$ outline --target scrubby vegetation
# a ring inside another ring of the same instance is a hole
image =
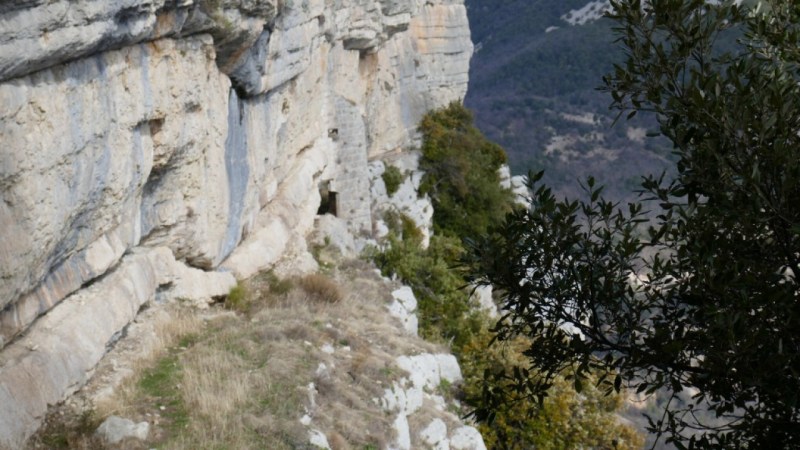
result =
[[[505,398],[496,404],[494,420],[492,424],[482,423],[480,428],[489,449],[519,449],[570,450],[582,448],[593,449],[642,449],[643,437],[630,426],[626,426],[617,414],[623,407],[623,397],[619,395],[607,395],[605,390],[596,386],[596,379],[588,380],[580,395],[575,393],[572,380],[561,377],[555,379],[550,394],[531,417],[529,409],[533,402],[530,398],[518,395],[513,389],[500,389],[499,385],[485,382],[485,373],[513,372],[515,367],[519,369],[527,367],[522,353],[531,345],[528,340],[521,338],[503,345],[487,345],[495,335],[486,328],[482,328],[461,352],[461,366],[465,376],[464,391],[472,406],[481,406],[480,399],[483,389],[491,389]]]
[[[461,104],[451,104],[447,108],[430,113],[420,125],[424,136],[422,166],[427,173],[423,181],[423,191],[431,194],[434,204],[434,234],[427,249],[422,249],[420,238],[395,222],[384,248],[369,255],[386,275],[395,275],[412,288],[417,296],[421,335],[430,340],[448,343],[459,359],[465,379],[460,393],[470,409],[481,407],[484,389],[497,389],[500,385],[486,385],[485,371],[524,369],[522,353],[523,343],[502,348],[488,346],[494,335],[490,330],[494,321],[476,308],[458,265],[464,251],[463,240],[485,233],[500,223],[506,213],[514,208],[510,192],[500,187],[497,171],[505,159],[502,149],[489,141],[473,126],[471,114]],[[615,413],[621,408],[621,395],[605,396],[603,392],[590,385],[581,395],[570,389],[557,389],[535,414],[528,416],[526,405],[534,404],[531,398],[514,398],[509,390],[508,404],[496,410],[494,424],[480,426],[488,447],[498,449],[549,449],[600,448],[634,449],[642,447],[642,438],[632,428],[621,423]],[[563,387],[571,383],[561,377],[557,382]]]
[[[394,166],[388,165],[381,176],[386,188],[387,194],[391,196],[396,193],[401,185],[405,178],[404,174],[400,170],[400,169]]]
[[[453,348],[459,348],[470,341],[473,334],[481,328],[484,320],[472,307],[467,292],[462,289],[464,282],[462,277],[451,267],[464,250],[458,238],[437,235],[432,237],[428,249],[422,249],[420,240],[413,238],[401,239],[394,231],[388,238],[385,250],[369,254],[385,275],[395,275],[414,290],[418,303],[418,316],[420,323],[420,334],[426,339],[451,343]]]
[[[490,225],[510,211],[512,200],[510,192],[501,187],[498,171],[506,161],[505,153],[498,145],[490,141],[474,126],[471,112],[459,103],[453,102],[446,108],[427,114],[420,123],[420,130],[423,135],[422,156],[420,167],[425,173],[420,189],[421,193],[430,195],[434,206],[434,231],[438,234],[460,237],[475,236],[485,233]]]

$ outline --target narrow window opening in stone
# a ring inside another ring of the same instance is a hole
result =
[[[320,184],[319,190],[321,199],[320,206],[317,213],[318,215],[331,214],[338,217],[338,193],[332,190],[330,181],[327,181]]]

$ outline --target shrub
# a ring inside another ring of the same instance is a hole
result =
[[[385,276],[395,275],[413,289],[418,301],[418,315],[420,323],[420,333],[424,338],[440,342],[451,342],[456,348],[468,340],[477,321],[471,307],[468,293],[463,289],[464,283],[460,275],[452,267],[453,263],[464,250],[457,238],[436,235],[432,237],[428,249],[421,249],[419,240],[400,239],[396,234],[389,234],[387,247],[383,251],[370,255]]]
[[[467,403],[474,407],[481,404],[483,389],[503,390],[505,403],[496,405],[494,420],[491,425],[481,424],[479,428],[488,448],[533,448],[547,450],[568,450],[579,448],[630,450],[643,448],[643,438],[631,426],[621,423],[615,413],[622,407],[623,399],[621,394],[604,395],[606,391],[596,388],[593,377],[580,394],[573,390],[570,381],[563,377],[552,379],[553,389],[540,407],[529,414],[531,409],[519,406],[533,403],[534,399],[520,395],[511,387],[502,381],[502,374],[511,373],[515,370],[528,370],[523,353],[530,345],[530,341],[522,338],[499,345],[489,346],[493,335],[486,326],[473,335],[471,341],[461,348],[459,354],[464,381],[462,387]],[[485,377],[487,371],[495,377]]]
[[[402,234],[405,239],[410,240],[416,242],[420,242],[422,239],[422,233],[418,227],[415,221],[405,214],[401,214],[400,217]]]
[[[397,167],[393,166],[386,166],[385,170],[381,176],[383,180],[386,187],[387,194],[391,196],[397,192],[405,177],[401,171]]]
[[[422,157],[419,167],[426,172],[419,190],[430,195],[434,206],[434,228],[437,233],[449,234],[464,239],[485,233],[513,208],[513,198],[510,191],[501,187],[498,170],[506,161],[506,156],[502,148],[487,139],[472,123],[472,115],[463,105],[453,102],[446,108],[426,114],[419,127],[423,135]]]
[[[276,295],[285,295],[294,288],[294,284],[291,279],[284,279],[280,278],[271,271],[266,273],[270,293]]]
[[[387,226],[390,232],[401,238],[405,241],[410,241],[416,243],[415,245],[420,245],[422,238],[422,233],[414,220],[404,213],[399,213],[394,210],[389,210],[384,212],[383,219]]]
[[[318,274],[312,274],[304,277],[299,280],[299,286],[306,294],[310,300],[320,303],[333,304],[338,303],[344,298],[341,290],[337,284],[329,278],[324,275]]]
[[[244,312],[248,309],[250,301],[246,288],[241,283],[237,283],[237,285],[232,288],[225,299],[224,304],[227,308],[235,311]]]

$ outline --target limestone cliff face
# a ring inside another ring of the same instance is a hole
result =
[[[336,210],[354,233],[372,234],[368,162],[414,145],[416,123],[427,110],[464,97],[472,48],[463,0],[0,0],[0,295],[0,388],[0,445],[14,446],[32,432],[47,407],[85,382],[107,342],[155,295],[195,299],[223,294],[237,278],[274,265],[287,252],[302,251],[320,202],[320,185],[335,193]],[[74,331],[87,323],[100,323],[85,335]],[[38,388],[22,392],[23,380]]]

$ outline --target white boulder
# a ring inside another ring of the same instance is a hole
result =
[[[480,433],[476,428],[469,426],[463,426],[454,431],[450,438],[450,447],[454,450],[487,450]]]
[[[96,435],[102,440],[108,444],[117,444],[126,439],[132,438],[144,441],[148,438],[150,424],[147,422],[136,423],[130,420],[116,416],[110,416],[100,425],[96,431]]]

